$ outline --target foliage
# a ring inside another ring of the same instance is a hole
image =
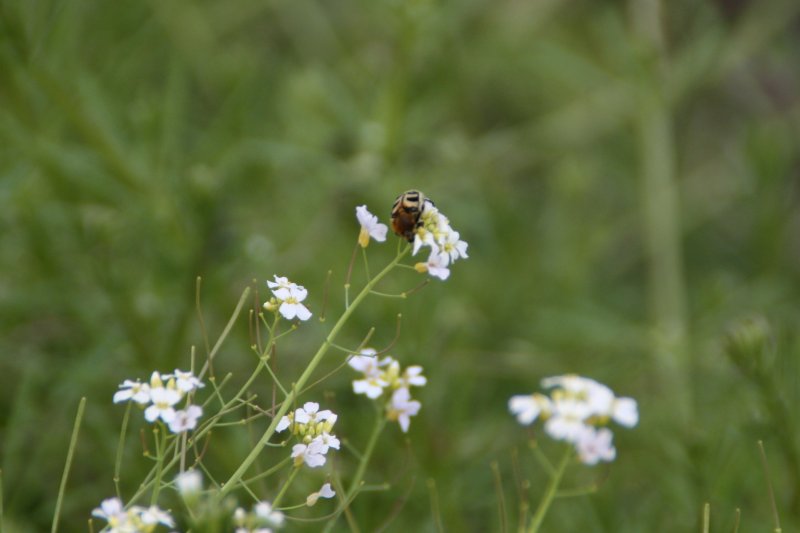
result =
[[[764,440],[784,530],[800,529],[798,391],[800,264],[797,175],[800,162],[797,2],[661,2],[621,2],[357,1],[107,2],[80,0],[72,2],[0,2],[0,379],[0,443],[5,527],[10,531],[44,531],[52,517],[75,412],[82,396],[89,398],[62,510],[62,522],[76,528],[111,490],[120,414],[110,400],[123,378],[186,367],[192,345],[206,351],[195,306],[195,278],[202,275],[201,308],[212,340],[221,332],[244,287],[278,273],[303,281],[312,296],[329,292],[328,308],[342,309],[341,288],[357,231],[352,207],[366,203],[385,221],[397,193],[418,186],[445,211],[470,245],[470,260],[443,284],[432,283],[408,301],[381,301],[354,318],[340,342],[355,346],[372,326],[375,346],[387,346],[395,336],[396,313],[402,313],[396,359],[424,365],[428,383],[407,439],[383,437],[367,475],[369,484],[390,483],[390,490],[363,494],[351,512],[363,530],[435,530],[437,519],[450,531],[481,531],[515,523],[521,493],[536,502],[548,479],[531,459],[524,432],[506,410],[509,396],[534,391],[542,377],[572,372],[588,375],[639,401],[641,427],[618,436],[619,459],[575,483],[601,482],[598,494],[553,504],[546,531],[699,531],[703,502],[711,502],[712,531],[731,531],[735,507],[742,509],[742,532],[771,524],[770,503],[755,441]],[[324,325],[292,339],[278,356],[281,375],[298,375],[324,337]],[[252,361],[250,333],[245,320],[236,324],[218,359],[235,376],[244,376]],[[359,412],[346,372],[337,373],[319,391],[336,412]],[[223,430],[214,436],[218,465],[235,468],[253,444]],[[121,485],[130,494],[148,465],[134,437],[124,452],[131,462]],[[755,316],[771,326],[753,364],[735,339],[750,339]],[[336,433],[364,443],[372,425],[341,418]],[[416,278],[410,273],[390,289],[403,290]],[[267,379],[253,391],[271,397]],[[324,302],[306,301],[316,313]]]

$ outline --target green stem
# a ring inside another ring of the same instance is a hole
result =
[[[302,466],[302,462],[299,466],[294,466],[290,475],[278,494],[272,502],[272,507],[277,508],[280,502],[288,489],[291,485]]]
[[[161,481],[165,470],[164,465],[165,455],[167,452],[167,447],[166,426],[159,422],[157,426],[154,429],[155,441],[157,457],[156,460],[156,472],[154,480],[150,505],[157,505],[159,493],[161,488]]]
[[[573,448],[567,444],[565,452],[560,462],[551,476],[545,492],[535,514],[532,519],[527,533],[537,533],[551,504],[556,495],[558,488],[564,473],[574,453]]]
[[[3,489],[2,477],[3,473],[0,469],[0,533],[3,533],[4,529],[3,527],[4,519],[4,515],[3,494],[4,494]]]
[[[114,483],[117,497],[122,499],[120,485],[120,481],[124,448],[125,441],[130,415],[130,413],[133,402],[129,401],[123,417],[122,426],[118,443],[115,462],[114,473]]]
[[[249,287],[246,287],[242,293],[233,313],[214,346],[209,353],[206,362],[198,375],[198,379],[202,379],[209,370],[213,359],[235,324],[242,309],[247,301],[250,291]]]
[[[284,467],[289,463],[293,461],[293,457],[286,457],[286,458],[267,470],[256,475],[243,481],[244,484],[249,484],[254,482],[268,477]]]
[[[369,294],[378,282],[392,270],[409,251],[411,247],[407,246],[385,268],[369,281],[345,310],[320,347],[279,408],[268,428],[239,467],[221,487],[218,498],[223,498],[232,490],[257,458],[273,435],[280,420],[295,402],[298,391],[302,390],[341,330],[357,307]]]
[[[759,440],[758,443],[762,465],[765,475],[767,483],[768,495],[771,505],[772,510],[774,527],[773,531],[776,533],[781,533],[782,529],[780,523],[773,487],[770,474],[766,456],[763,441]]]
[[[362,456],[347,495],[348,500],[360,489],[367,466],[376,445],[378,438],[386,424],[386,418],[381,412],[377,419],[366,448]]]
[[[86,398],[82,397],[79,404],[78,411],[76,416],[68,450],[65,466],[60,485],[55,508],[51,530],[52,533],[56,533],[58,526],[58,522],[72,461],[77,444],[79,430],[82,420],[86,402]]]
[[[350,486],[343,500],[342,506],[337,515],[328,522],[323,532],[326,533],[332,530],[335,524],[339,514],[345,511],[356,494],[361,488],[368,463],[375,448],[378,438],[386,424],[386,418],[382,412],[378,412],[376,423],[370,436],[365,451],[360,457],[360,461]]]
[[[648,293],[652,325],[652,347],[664,391],[682,391],[675,398],[673,413],[677,426],[692,418],[692,401],[691,388],[692,362],[689,344],[686,296],[687,292],[683,263],[680,195],[676,164],[675,130],[672,107],[663,91],[664,80],[669,78],[670,71],[664,50],[664,40],[661,28],[662,10],[666,2],[649,0],[633,0],[633,25],[638,33],[634,42],[642,48],[642,75],[637,102],[636,125],[639,141],[643,228],[643,239],[648,267]]]
[[[192,437],[192,442],[198,442],[215,427],[219,425],[217,421],[225,414],[231,411],[232,408],[251,386],[259,375],[263,368],[265,368],[265,364],[259,364],[245,383],[233,397],[221,407],[219,411],[197,430]],[[128,501],[129,505],[137,502],[153,483],[158,468],[162,466],[165,471],[171,470],[180,459],[177,455],[165,465],[160,464],[153,468],[145,479],[140,485],[136,492]],[[166,449],[167,453],[171,452],[176,444],[174,440]]]

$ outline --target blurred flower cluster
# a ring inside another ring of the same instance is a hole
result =
[[[199,470],[191,469],[179,474],[174,481],[175,487],[182,498],[189,512],[188,517],[187,531],[211,532],[222,531],[232,531],[236,533],[269,533],[284,525],[285,517],[281,511],[275,509],[269,501],[256,501],[249,512],[236,504],[233,499],[218,500],[219,492],[215,489],[203,490],[203,479]]]
[[[154,371],[151,376],[149,383],[143,383],[139,381],[125,380],[119,387],[113,398],[114,403],[133,401],[141,406],[145,406],[144,413],[145,419],[152,423],[160,419],[163,423],[167,424],[172,433],[181,433],[195,428],[198,420],[202,415],[202,408],[197,405],[189,404],[183,409],[175,409],[175,406],[195,390],[205,386],[191,371],[182,371],[177,369],[172,373],[164,374]]]
[[[285,518],[283,514],[279,511],[274,510],[269,502],[262,501],[255,504],[251,512],[247,512],[244,508],[238,507],[234,512],[233,521],[236,528],[234,533],[271,533],[274,528],[278,528],[283,525]]]
[[[564,375],[542,379],[542,388],[551,389],[549,396],[539,393],[527,395],[514,395],[509,402],[509,409],[522,425],[529,425],[539,418],[543,420],[545,432],[554,439],[566,441],[573,444],[580,460],[585,464],[593,465],[601,461],[612,461],[616,455],[616,450],[612,444],[613,434],[607,426],[611,420],[625,427],[634,427],[638,422],[638,410],[636,401],[630,398],[616,397],[609,387],[589,378],[573,375]]]
[[[103,501],[100,506],[92,510],[92,516],[105,520],[107,524],[105,531],[112,533],[148,533],[154,531],[159,524],[171,527],[175,525],[173,519],[169,513],[155,506],[146,507],[134,506],[125,509],[119,498],[110,498]]]
[[[398,422],[403,432],[407,432],[410,424],[410,417],[416,415],[421,407],[421,402],[411,399],[410,386],[424,386],[428,380],[422,374],[422,367],[417,365],[408,366],[403,372],[397,361],[390,356],[379,359],[375,350],[368,348],[361,351],[360,355],[353,355],[348,362],[350,367],[363,374],[363,379],[353,380],[353,389],[356,394],[363,394],[372,399],[385,398],[385,408],[387,420]]]
[[[296,467],[304,463],[312,468],[324,465],[326,461],[326,455],[330,448],[339,449],[340,443],[337,437],[331,433],[338,416],[329,410],[319,410],[319,404],[315,402],[306,402],[303,407],[296,410],[280,420],[275,431],[280,433],[290,427],[292,434],[300,438],[301,442],[293,446],[291,457],[294,458]]]

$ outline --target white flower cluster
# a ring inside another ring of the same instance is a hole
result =
[[[202,415],[202,407],[191,404],[180,410],[174,409],[176,405],[194,390],[204,387],[203,383],[191,372],[186,372],[176,369],[174,373],[164,374],[153,372],[149,383],[143,383],[139,381],[125,380],[114,395],[113,402],[118,403],[126,401],[132,401],[142,406],[147,406],[144,411],[145,419],[152,423],[159,419],[168,425],[171,432],[180,433],[190,430],[195,429],[198,420]]]
[[[306,402],[304,406],[281,418],[276,428],[276,432],[281,432],[290,427],[293,435],[298,436],[302,442],[293,446],[291,457],[293,457],[296,467],[304,463],[312,468],[324,465],[326,461],[326,455],[330,448],[340,449],[340,441],[331,432],[338,416],[329,410],[319,410],[319,404],[315,402]]]
[[[107,524],[105,531],[112,533],[129,533],[152,532],[159,524],[174,528],[174,520],[168,512],[162,510],[156,506],[145,507],[135,506],[125,509],[119,498],[110,498],[103,501],[100,506],[92,510],[92,516],[105,520]]]
[[[308,308],[302,303],[309,293],[306,288],[289,281],[286,277],[281,277],[274,275],[274,281],[267,281],[267,284],[273,295],[271,299],[263,304],[264,309],[270,312],[278,311],[282,316],[288,320],[294,319],[295,317],[302,321],[308,320],[312,315]]]
[[[460,234],[451,228],[448,218],[435,207],[432,202],[426,200],[425,206],[420,216],[420,225],[415,231],[412,255],[416,255],[421,248],[427,245],[431,250],[427,261],[415,264],[415,269],[422,273],[426,273],[445,281],[450,275],[449,265],[460,258],[468,258],[467,251],[468,243],[460,239]],[[377,217],[368,211],[366,205],[356,207],[356,215],[361,227],[358,241],[361,246],[366,248],[371,238],[379,242],[385,241],[388,228],[385,224],[379,223]]]
[[[448,218],[437,209],[432,203],[428,202],[420,217],[421,226],[416,229],[412,254],[416,255],[421,248],[427,246],[431,250],[427,261],[423,263],[416,263],[415,268],[420,272],[427,272],[432,276],[445,280],[450,276],[449,265],[461,258],[468,258],[467,251],[468,243],[460,239],[460,234],[451,228]]]
[[[538,418],[545,420],[544,429],[553,439],[567,441],[574,445],[579,458],[584,464],[593,465],[601,461],[612,461],[617,453],[612,443],[613,433],[606,426],[610,420],[626,427],[634,427],[638,422],[638,410],[636,401],[630,398],[615,397],[610,388],[591,379],[575,375],[562,375],[543,379],[541,384],[545,388],[552,388],[549,397],[539,393],[513,396],[509,402],[509,409],[522,425],[530,425]]]
[[[235,533],[272,533],[273,528],[278,528],[283,525],[285,518],[282,512],[274,510],[269,502],[261,502],[255,504],[251,512],[248,512],[239,506],[234,512],[234,525],[236,526]]]
[[[410,386],[424,386],[427,382],[426,377],[422,375],[423,367],[416,365],[410,366],[401,372],[400,364],[390,356],[379,359],[375,350],[368,348],[361,351],[360,355],[353,355],[348,362],[349,366],[355,370],[364,374],[363,379],[353,380],[353,389],[356,394],[363,394],[372,399],[377,399],[384,395],[385,391],[392,391],[385,405],[387,420],[398,422],[403,432],[407,432],[410,424],[410,417],[416,415],[421,407],[421,402],[411,399]]]

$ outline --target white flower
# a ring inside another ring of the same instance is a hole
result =
[[[176,434],[195,429],[196,428],[198,419],[202,416],[202,408],[195,405],[190,405],[184,410],[176,411],[174,418],[169,423],[170,431]]]
[[[381,396],[384,389],[392,384],[388,378],[386,367],[395,363],[394,359],[389,356],[379,360],[375,350],[371,348],[366,348],[360,351],[361,355],[352,355],[348,361],[348,365],[355,370],[364,373],[364,379],[356,380],[352,382],[354,393],[359,394],[364,394],[371,399],[375,399]]]
[[[460,239],[460,234],[451,228],[449,221],[434,205],[428,204],[423,211],[419,221],[420,225],[415,231],[412,251],[412,255],[416,255],[422,247],[430,247],[430,252],[427,262],[415,264],[415,269],[422,273],[427,272],[432,276],[444,280],[448,278],[450,273],[448,266],[459,258],[468,258],[467,251],[468,243]]]
[[[385,224],[379,223],[377,216],[373,215],[367,210],[366,205],[356,207],[356,212],[357,218],[361,226],[361,230],[359,236],[358,241],[360,245],[365,248],[368,246],[370,237],[379,242],[385,242],[388,228]]]
[[[181,400],[181,393],[175,389],[161,386],[161,387],[152,388],[150,392],[152,404],[146,408],[144,415],[147,422],[153,422],[160,417],[164,422],[169,424],[176,417],[176,410],[172,407]]]
[[[302,321],[308,320],[313,315],[306,306],[301,303],[307,297],[307,290],[303,288],[295,288],[288,293],[280,305],[279,311],[288,321],[296,317]]]
[[[361,372],[368,377],[379,376],[382,372],[381,368],[387,366],[394,360],[388,356],[379,361],[374,349],[370,348],[366,348],[361,351],[360,355],[352,355],[348,361],[348,365],[355,370]]]
[[[273,291],[274,295],[281,300],[285,301],[293,298],[298,301],[303,301],[307,296],[308,292],[305,287],[293,283],[288,287],[286,287]]]
[[[268,286],[276,297],[282,299],[282,294],[286,294],[292,287],[298,287],[295,283],[289,282],[288,277],[281,277],[274,275],[274,282],[267,280],[267,284]]]
[[[587,427],[579,436],[575,443],[576,450],[580,459],[584,464],[591,465],[597,464],[600,461],[608,462],[613,461],[616,455],[616,451],[612,443],[613,435],[611,431],[607,428],[596,429],[593,427]]]
[[[424,368],[416,364],[411,366],[407,367],[403,374],[398,379],[398,384],[400,387],[407,388],[411,386],[424,386],[427,382],[427,378],[421,374]]]
[[[281,432],[288,428],[291,425],[292,421],[289,416],[283,416],[276,427],[275,431],[277,432]]]
[[[298,291],[302,293],[306,292],[305,287],[289,281],[287,277],[282,277],[274,275],[274,281],[267,280],[267,284],[276,298],[283,300],[293,291]]]
[[[631,398],[616,398],[613,404],[613,410],[611,416],[614,421],[626,427],[634,427],[638,422],[638,411],[637,402]]]
[[[237,507],[234,512],[233,517],[234,524],[238,526],[244,526],[246,522],[247,518],[247,512],[241,507]],[[237,528],[237,532],[239,531]]]
[[[547,414],[550,410],[550,400],[543,395],[537,393],[530,395],[513,395],[509,401],[509,411],[516,416],[519,423],[523,425],[531,425],[543,412]]]
[[[137,403],[142,404],[146,404],[150,402],[150,387],[147,383],[135,382],[131,380],[125,380],[119,387],[120,390],[115,393],[113,397],[113,403],[118,403],[129,400],[132,400]]]
[[[102,501],[101,506],[92,510],[92,516],[104,519],[108,522],[107,530],[112,533],[137,533],[141,531],[152,531],[155,526],[159,524],[174,528],[174,522],[170,514],[155,506],[147,508],[139,506],[133,506],[126,510],[119,498],[112,498]]]
[[[590,406],[587,402],[568,397],[554,399],[552,403],[552,414],[545,424],[545,431],[553,438],[557,440],[565,440],[574,443],[578,437],[587,425],[586,421],[591,413]]]
[[[325,483],[320,489],[320,490],[311,494],[307,498],[306,503],[308,507],[315,505],[319,498],[333,498],[336,494],[334,490],[331,487],[330,483]]]
[[[565,375],[543,379],[542,384],[546,387],[559,387],[564,390],[555,390],[553,395],[557,402],[564,398],[585,404],[586,408],[584,418],[594,417],[605,418],[610,416],[614,399],[614,395],[610,388],[592,379],[575,375]]]
[[[339,416],[329,410],[320,410],[317,402],[306,402],[302,407],[297,409],[292,413],[281,418],[276,426],[276,431],[281,432],[291,427],[292,434],[300,437],[303,442],[307,443],[311,440],[321,435],[330,434]],[[335,444],[338,448],[338,439]],[[323,453],[328,451],[326,447]]]
[[[410,391],[406,388],[400,388],[395,390],[392,396],[390,405],[388,407],[387,418],[392,421],[396,420],[400,425],[403,432],[407,432],[410,424],[410,417],[416,415],[421,407],[421,403],[415,400],[411,400]]]
[[[200,472],[192,469],[181,473],[175,478],[175,484],[178,491],[182,496],[187,497],[198,494],[202,489],[202,476]]]
[[[316,439],[307,444],[297,444],[293,446],[291,457],[294,458],[294,463],[298,466],[304,463],[311,468],[322,466],[325,464],[326,460],[325,454],[327,450],[322,442]]]
[[[336,414],[329,410],[319,410],[319,404],[315,402],[306,402],[302,408],[298,408],[295,412],[294,417],[296,423],[305,424],[314,424],[314,423],[327,421],[332,425],[336,422],[337,418]]]
[[[354,380],[352,383],[354,394],[364,394],[371,399],[376,399],[383,394],[384,388],[388,387],[390,383],[379,376],[374,376],[359,380]]]
[[[322,433],[313,440],[318,440],[321,444],[324,451],[323,453],[327,453],[328,449],[331,448],[338,450],[340,449],[340,442],[338,438],[334,435],[325,432]]]
[[[612,443],[613,433],[605,426],[612,420],[626,427],[634,427],[638,422],[638,409],[635,400],[628,398],[617,398],[609,387],[594,380],[572,374],[543,378],[541,386],[552,389],[549,397],[537,393],[529,396],[513,396],[509,402],[509,408],[522,424],[530,424],[538,418],[545,419],[544,428],[548,435],[557,440],[564,440],[573,444],[580,459],[585,464],[592,465],[602,461],[611,461],[616,457],[616,451]]]
[[[429,203],[427,204],[420,217],[421,226],[415,230],[415,238],[413,246],[412,255],[416,254],[422,246],[429,246],[433,251],[440,252],[440,244],[446,241],[447,235],[453,231],[446,216],[439,211],[436,207]]]
[[[419,227],[416,231],[413,244],[412,255],[416,255],[419,250],[424,246],[428,246],[432,248],[432,251],[438,251],[438,247],[436,243],[434,234],[423,227]]]
[[[128,522],[128,515],[124,508],[120,498],[110,498],[102,501],[100,507],[94,509],[91,514],[96,517],[106,520],[111,528],[116,528]]]
[[[569,374],[567,375],[550,377],[542,381],[542,386],[559,388],[564,392],[554,392],[554,396],[565,396],[587,404],[586,418],[596,417],[602,420],[610,418],[624,426],[629,427],[635,426],[638,421],[638,414],[636,401],[630,398],[616,398],[612,390],[607,386],[589,378]]]
[[[173,376],[175,377],[177,389],[185,393],[187,393],[205,386],[190,370],[185,372],[178,369],[175,369]]]
[[[169,513],[160,509],[156,506],[152,505],[149,508],[141,510],[139,514],[139,518],[144,525],[153,525],[162,524],[170,527],[174,527],[174,521]]]
[[[239,507],[234,510],[233,521],[236,526],[235,533],[272,533],[272,527],[280,527],[284,522],[285,518],[282,512],[274,510],[272,506],[269,502],[259,502],[254,507],[252,513],[247,513],[243,508]]]
[[[304,287],[291,282],[285,277],[274,276],[275,281],[267,281],[267,285],[271,290],[273,294],[280,302],[278,310],[286,319],[290,320],[296,317],[303,321],[308,320],[312,315],[310,311],[301,303],[307,296],[308,292]],[[264,304],[264,308],[270,311],[274,309],[273,303],[268,301]]]
[[[445,281],[450,275],[450,271],[447,267],[449,260],[448,256],[439,252],[435,249],[431,251],[428,260],[424,263],[416,263],[414,267],[418,272],[422,273],[426,272],[430,275]]]
[[[283,513],[279,511],[273,510],[271,503],[263,501],[258,503],[254,507],[254,514],[259,518],[267,522],[270,526],[279,527],[283,524],[285,518]]]
[[[451,231],[446,233],[439,245],[441,252],[446,255],[451,263],[460,258],[468,258],[467,251],[468,244],[464,241],[460,240],[460,234],[456,231]]]

